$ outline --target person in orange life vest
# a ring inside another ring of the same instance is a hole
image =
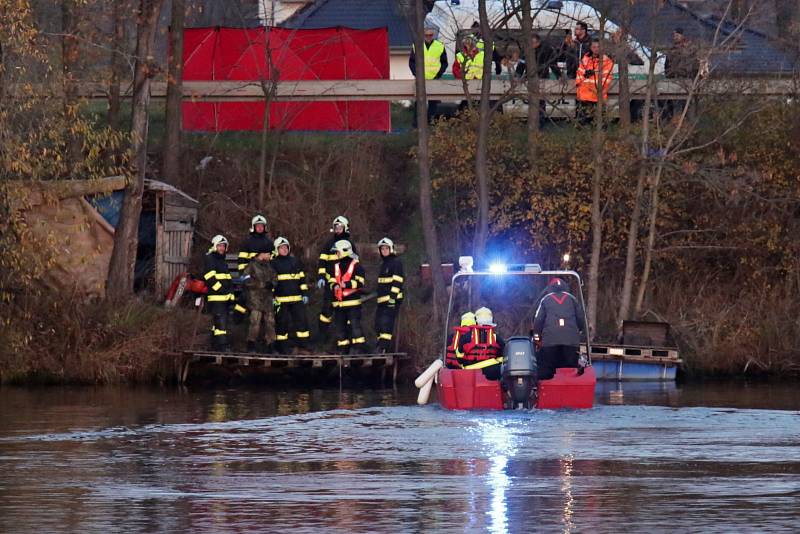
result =
[[[592,122],[598,101],[598,87],[600,84],[602,91],[602,98],[604,102],[608,100],[608,90],[613,77],[614,61],[604,54],[600,59],[600,43],[599,39],[593,39],[591,45],[590,52],[584,55],[577,72],[576,81],[576,98],[577,102],[576,117],[580,124],[588,124]],[[599,82],[602,74],[602,83]]]
[[[491,380],[498,380],[501,375],[502,353],[505,344],[503,339],[496,332],[496,326],[493,321],[493,315],[490,309],[483,307],[475,311],[476,325],[471,328],[470,335],[465,337],[461,342],[460,348],[463,355],[460,362],[464,369],[481,369],[486,377]]]
[[[534,335],[539,337],[541,346],[537,351],[538,374],[540,379],[549,379],[553,377],[557,368],[578,367],[581,332],[585,331],[586,326],[582,307],[578,301],[569,291],[569,287],[565,281],[557,277],[550,280],[539,303],[535,316],[533,327]]]
[[[462,339],[468,338],[471,331],[472,327],[476,325],[475,314],[472,312],[465,312],[461,317],[460,326],[454,327],[448,338],[446,351],[445,364],[448,368],[459,369],[462,367],[460,361],[463,357],[461,350]]]
[[[363,352],[363,348],[366,342],[361,325],[361,294],[366,282],[364,270],[353,251],[352,244],[346,240],[338,240],[334,246],[334,252],[338,260],[329,264],[326,272],[326,276],[333,298],[334,319],[337,329],[337,348],[342,353],[358,354]]]

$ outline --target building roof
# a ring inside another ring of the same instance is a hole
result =
[[[791,74],[798,62],[798,56],[763,33],[745,27],[738,32],[735,24],[727,23],[721,26],[718,42],[724,41],[727,36],[735,35],[726,45],[726,50],[712,59],[712,65],[728,74],[751,75]],[[672,33],[675,28],[682,28],[686,37],[695,43],[709,45],[713,42],[715,33],[720,20],[714,17],[701,17],[671,0],[640,0],[631,7],[631,34],[646,47],[655,42],[657,48],[664,48],[670,46]],[[587,4],[591,5],[599,11],[610,14],[613,21],[618,24],[629,0],[582,0]]]
[[[342,26],[357,29],[388,28],[389,48],[410,48],[413,39],[407,19],[402,12],[399,0],[316,0],[296,13],[280,25],[287,28],[306,29],[315,29]]]

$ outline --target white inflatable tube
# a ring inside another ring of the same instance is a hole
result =
[[[417,388],[421,388],[427,383],[431,382],[434,377],[441,367],[442,369],[443,363],[441,359],[437,359],[416,379],[414,384]]]
[[[431,392],[433,384],[433,380],[428,380],[419,391],[417,402],[420,405],[424,405],[428,402]]]

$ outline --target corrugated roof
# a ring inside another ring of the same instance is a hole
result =
[[[686,37],[698,44],[711,44],[719,21],[713,18],[702,18],[671,0],[666,0],[659,9],[659,0],[637,1],[631,8],[631,33],[638,41],[647,46],[654,42],[660,48],[668,47],[671,42],[671,34],[676,27],[682,28]],[[759,75],[787,74],[792,72],[797,64],[798,59],[796,55],[762,33],[745,28],[735,37],[738,42],[728,50],[714,57],[711,62],[716,68],[728,74]],[[583,0],[587,4],[592,5],[596,10],[608,13],[615,23],[619,23],[625,4],[630,0]],[[719,41],[735,32],[736,26],[732,24],[722,24]]]
[[[296,13],[282,24],[283,27],[301,29],[314,29],[340,26],[358,29],[370,29],[384,27],[388,29],[389,44],[391,48],[406,47],[410,48],[413,39],[406,19],[401,10],[398,0],[317,0]]]

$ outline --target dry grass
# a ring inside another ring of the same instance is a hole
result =
[[[81,302],[77,300],[43,297],[34,303],[38,319],[31,324],[19,322],[13,324],[17,349],[0,360],[0,382],[25,382],[97,384],[127,382],[151,382],[170,380],[172,360],[168,355],[186,336],[192,315],[182,310],[166,312],[162,307],[136,300],[117,306],[104,302]],[[8,339],[0,339],[6,347]],[[10,331],[0,336],[7,338]]]

